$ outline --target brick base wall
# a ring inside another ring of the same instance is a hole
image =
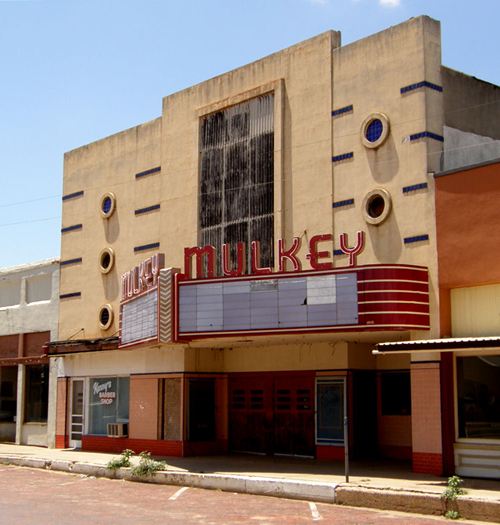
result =
[[[56,435],[55,440],[55,448],[61,449],[64,448],[68,448],[69,446],[67,436],[63,435]]]
[[[443,458],[442,454],[433,453],[413,452],[412,459],[412,468],[413,472],[420,473],[424,473],[433,474],[439,476],[443,476]]]
[[[316,458],[321,461],[336,460],[344,461],[344,446],[333,446],[317,445],[316,448]]]
[[[130,449],[137,453],[144,451],[148,451],[157,456],[174,456],[181,457],[183,453],[182,441],[168,441],[122,438],[111,438],[104,436],[82,436],[82,450],[102,452],[120,453],[125,449]]]

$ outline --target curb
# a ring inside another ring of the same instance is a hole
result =
[[[443,515],[446,509],[440,494],[406,490],[383,489],[363,486],[316,482],[312,481],[280,479],[253,476],[210,474],[201,473],[160,471],[148,478],[133,477],[129,468],[122,468],[114,472],[103,465],[75,461],[34,458],[23,458],[16,456],[0,455],[0,464],[43,469],[83,475],[140,482],[180,486],[186,486],[199,488],[277,497],[358,507],[433,515]],[[497,522],[500,515],[500,501],[495,501],[461,496],[455,503],[453,508],[458,511],[463,519]]]
[[[444,515],[447,510],[458,510],[461,519],[498,523],[500,512],[500,501],[475,498],[465,495],[461,496],[447,508],[445,503],[440,494],[425,492],[405,490],[384,489],[369,487],[340,485],[336,490],[336,504],[344,505],[414,513],[419,514]]]

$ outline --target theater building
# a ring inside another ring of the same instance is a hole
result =
[[[48,357],[44,345],[57,337],[59,271],[59,261],[54,259],[0,269],[0,441],[31,445],[54,446],[55,440],[55,413],[57,372],[50,373]]]
[[[57,447],[76,446],[91,450],[145,449],[157,454],[180,455],[238,452],[292,455],[328,459],[344,457],[344,414],[348,415],[351,456],[411,459],[415,470],[440,473],[444,470],[442,424],[429,426],[426,437],[420,432],[430,405],[437,422],[441,420],[442,404],[426,396],[441,389],[440,363],[430,369],[421,354],[372,354],[376,342],[436,339],[442,334],[435,213],[435,172],[439,172],[449,136],[459,131],[488,135],[492,130],[480,127],[489,112],[482,103],[496,94],[495,87],[444,67],[441,63],[439,22],[423,16],[342,47],[339,33],[331,31],[164,98],[161,117],[65,154],[64,173],[59,336],[49,351],[57,371]]]

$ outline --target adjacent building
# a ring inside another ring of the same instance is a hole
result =
[[[49,360],[45,346],[52,339],[56,339],[58,328],[59,262],[57,258],[34,263],[0,269],[0,440],[20,444],[55,446],[55,391],[57,374],[50,381]]]
[[[442,473],[451,467],[446,460],[449,441],[441,423],[446,408],[440,396],[448,364],[439,354],[372,352],[376,343],[435,339],[443,335],[444,309],[438,271],[435,174],[465,145],[483,136],[493,143],[500,138],[499,120],[490,117],[498,108],[499,88],[442,66],[440,24],[427,17],[419,17],[343,47],[339,33],[331,31],[164,98],[161,117],[65,154],[58,341],[50,344],[51,361],[57,372],[57,447],[76,446],[91,450],[146,449],[158,454],[183,455],[236,451],[333,459],[344,457],[344,415],[348,415],[350,452],[356,457],[385,457],[412,460],[414,471]]]
[[[500,141],[495,144],[488,141],[488,147],[463,157],[466,166],[436,173],[436,216],[438,247],[441,339],[383,343],[376,346],[379,353],[425,355],[428,369],[440,370],[441,386],[439,401],[441,405],[441,417],[437,418],[430,410],[427,414],[427,424],[441,424],[443,458],[449,470],[465,476],[500,478],[500,472],[500,288],[500,276],[497,259],[500,242],[500,221],[497,204],[500,193],[500,163],[498,158],[489,159],[500,152]],[[483,158],[477,156],[481,150]],[[425,435],[426,427],[420,431]]]

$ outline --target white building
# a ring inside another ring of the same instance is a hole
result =
[[[0,441],[14,442],[18,444],[26,444],[52,446],[54,442],[55,400],[55,388],[49,380],[49,361],[44,348],[45,344],[56,337],[58,324],[59,259],[50,259],[43,261],[6,268],[0,268]]]

